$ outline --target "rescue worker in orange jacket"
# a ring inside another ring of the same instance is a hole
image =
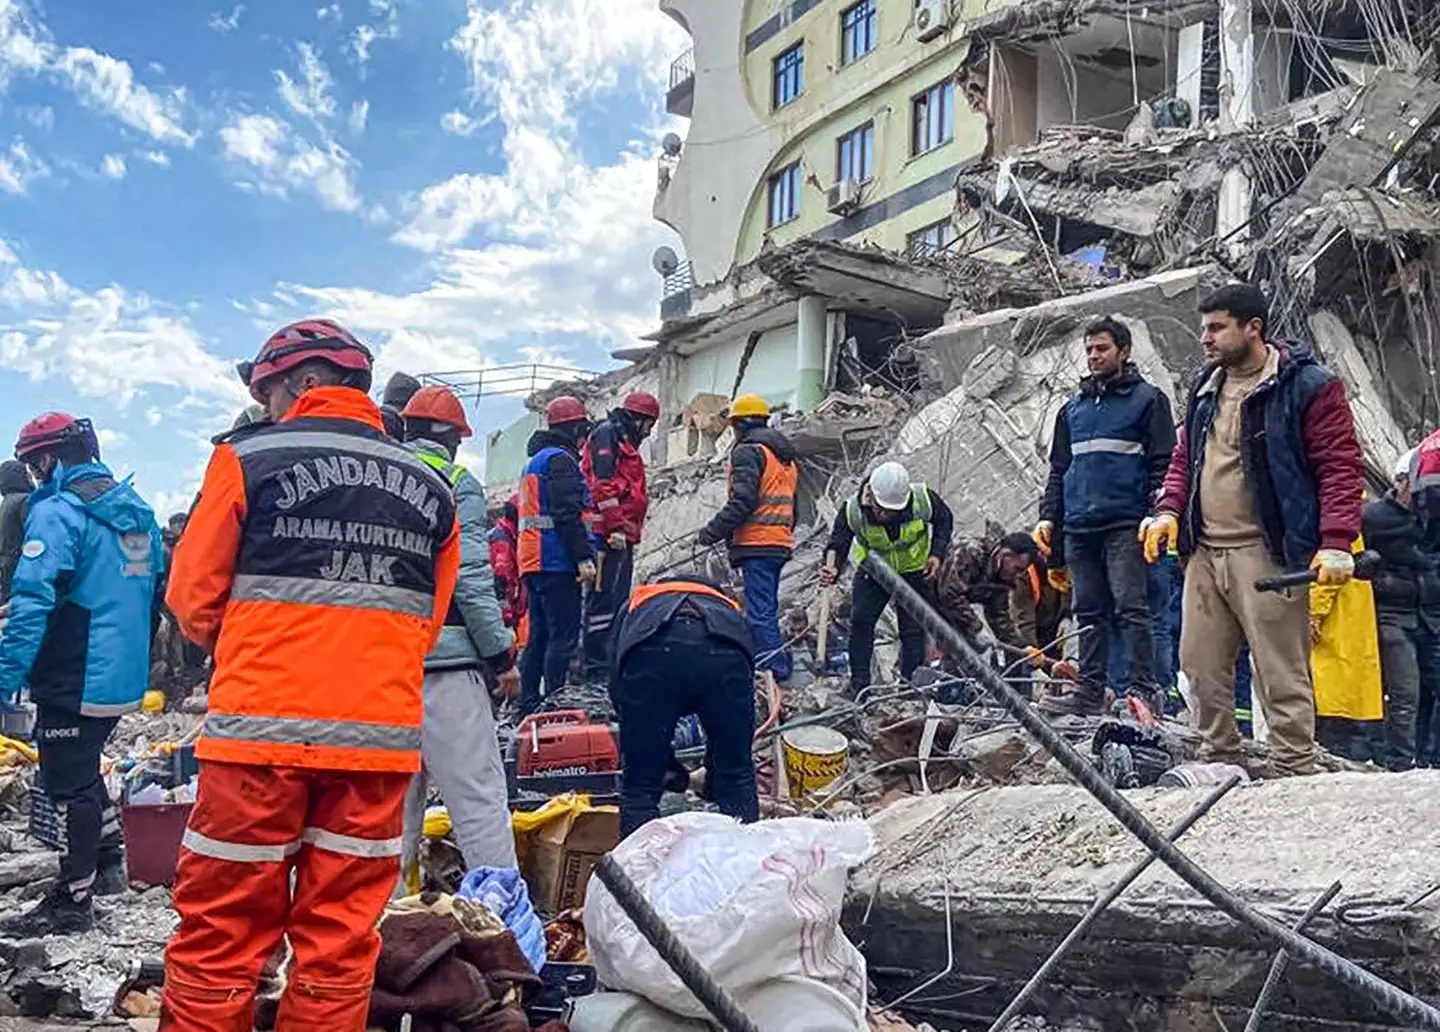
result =
[[[659,400],[647,392],[633,392],[590,433],[582,450],[581,465],[595,506],[597,550],[604,558],[598,569],[597,584],[585,597],[583,645],[586,679],[603,683],[608,673],[613,623],[629,598],[633,576],[633,550],[640,542],[648,506],[645,463],[638,449],[652,431],[660,415]]]
[[[516,633],[516,648],[524,648],[528,635],[528,603],[520,576],[517,553],[519,496],[516,492],[504,505],[489,534],[491,562],[494,573],[496,594],[501,603],[504,624]]]
[[[621,821],[623,836],[658,817],[662,790],[673,762],[671,746],[679,719],[695,713],[706,735],[707,795],[722,812],[748,823],[758,820],[758,800],[751,752],[755,717],[752,639],[738,604],[713,585],[675,577],[636,588],[617,623],[610,689],[619,720],[622,761]]]
[[[596,583],[597,571],[586,524],[592,505],[579,461],[579,449],[591,426],[584,404],[570,395],[553,398],[546,408],[547,427],[535,432],[527,445],[530,457],[520,482],[520,530],[517,553],[523,585],[529,600],[530,637],[520,661],[521,695],[518,709],[522,717],[538,711],[542,703],[542,680],[547,694],[563,688],[580,638],[583,585]]]
[[[794,549],[795,502],[799,468],[795,448],[783,434],[769,427],[769,407],[759,395],[749,394],[737,398],[731,405],[730,421],[737,438],[730,455],[728,504],[698,533],[699,544],[707,546],[728,538],[730,563],[742,570],[744,590],[744,611],[755,642],[758,668],[771,671],[779,682],[788,680],[792,669],[789,653],[784,648],[779,625],[778,594],[781,572]]]
[[[166,600],[187,637],[215,652],[208,715],[196,752],[201,762],[198,795],[182,844],[174,901],[181,923],[168,949],[161,1029],[171,1032],[251,1032],[257,978],[284,935],[294,950],[294,967],[276,1021],[279,1032],[364,1030],[379,942],[375,926],[398,876],[404,796],[420,761],[423,665],[448,612],[461,556],[450,486],[417,456],[385,435],[379,408],[369,398],[372,355],[350,332],[327,320],[310,319],[280,329],[239,372],[255,398],[266,405],[271,422],[241,428],[218,443],[177,553]]]

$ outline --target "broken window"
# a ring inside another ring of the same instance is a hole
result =
[[[796,161],[778,171],[769,181],[769,198],[768,225],[772,228],[797,219],[800,213],[801,177],[800,163]]]
[[[912,154],[917,155],[930,151],[952,140],[954,136],[954,83],[948,80],[934,86],[913,100],[913,125]]]
[[[847,133],[839,138],[837,149],[837,182],[849,179],[859,183],[867,182],[874,176],[874,123],[870,122]]]
[[[778,109],[792,102],[802,94],[804,85],[803,77],[804,69],[804,45],[802,41],[787,49],[777,56],[774,62],[774,89],[773,106]]]
[[[923,257],[947,250],[958,240],[958,233],[951,219],[947,218],[939,222],[929,225],[909,234],[907,238],[907,253],[915,257]]]
[[[841,65],[848,65],[874,50],[877,40],[877,0],[863,0],[843,11],[841,15],[842,43]]]

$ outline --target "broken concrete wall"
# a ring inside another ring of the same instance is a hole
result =
[[[1087,909],[1145,850],[1078,786],[1046,786],[959,791],[898,802],[872,820],[881,849],[854,882],[846,929],[864,948],[882,1000],[889,1000],[945,968],[945,883],[949,881],[955,949],[954,973],[925,992],[936,1003],[914,1006],[913,1016],[945,1017],[950,1027],[984,1027],[996,1016]],[[1434,886],[1440,827],[1433,818],[1440,773],[1426,771],[1400,775],[1339,774],[1259,783],[1233,791],[1180,842],[1182,849],[1241,898],[1289,924],[1335,879],[1344,889],[1311,928],[1316,939],[1377,974],[1432,1001],[1440,997],[1440,912],[1432,899],[1406,912],[1399,908]],[[1115,904],[1061,966],[1029,1010],[1053,1022],[1088,1014],[1102,1027],[1146,1032],[1186,1032],[1241,1027],[1264,979],[1273,947],[1214,908],[1158,862]],[[1304,964],[1292,964],[1264,1025],[1267,1029],[1367,1031],[1405,1027],[1338,981]],[[1149,790],[1126,793],[1157,826],[1170,826],[1199,802],[1205,790]],[[872,893],[875,901],[867,924],[863,918]]]

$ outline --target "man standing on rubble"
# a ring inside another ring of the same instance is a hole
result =
[[[1313,773],[1315,704],[1310,671],[1309,592],[1259,592],[1253,585],[1260,578],[1313,567],[1320,585],[1344,585],[1355,573],[1351,547],[1360,532],[1364,477],[1361,452],[1343,382],[1323,369],[1305,345],[1270,343],[1268,299],[1254,286],[1232,283],[1202,301],[1202,343],[1216,355],[1196,383],[1155,516],[1141,527],[1148,562],[1157,562],[1174,542],[1187,560],[1181,636],[1181,665],[1190,682],[1207,759],[1235,763],[1241,760],[1241,741],[1235,719],[1235,662],[1242,643],[1249,641],[1258,674],[1253,687],[1268,720],[1272,768],[1281,775]]]
[[[465,466],[454,461],[461,442],[473,434],[459,399],[447,387],[429,386],[414,394],[402,412],[406,442],[419,458],[452,486],[460,534],[461,557],[456,589],[437,643],[425,661],[422,769],[406,797],[402,870],[408,876],[417,860],[429,779],[433,778],[446,805],[466,867],[516,867],[516,858],[509,814],[505,773],[490,695],[482,673],[488,673],[505,699],[519,694],[519,675],[514,669],[514,638],[504,623],[489,560],[486,504],[482,486]]]
[[[121,893],[126,887],[120,814],[101,777],[102,749],[122,714],[137,710],[149,682],[151,641],[158,613],[157,584],[163,568],[162,538],[152,511],[127,482],[118,483],[100,459],[100,448],[90,420],[49,412],[24,425],[14,452],[40,486],[32,495],[0,649],[0,708],[11,704],[27,684],[36,707],[40,782],[65,819],[66,848],[55,884],[33,910],[0,922],[0,938],[30,938],[86,932],[93,926],[93,895]]]
[[[620,408],[614,409],[591,432],[582,451],[582,467],[596,511],[600,544],[596,586],[585,595],[583,650],[586,680],[604,682],[608,676],[613,623],[629,596],[633,577],[633,549],[639,545],[648,507],[645,464],[638,449],[660,419],[659,400],[647,392],[633,392],[625,398]]]
[[[672,744],[678,720],[696,714],[706,735],[707,797],[724,813],[749,824],[759,818],[752,744],[755,723],[754,652],[750,631],[737,603],[712,584],[674,577],[636,588],[618,622],[610,687],[619,722],[622,760],[621,823],[624,837],[660,815],[659,804],[668,772],[672,767]]]
[[[826,550],[826,562],[819,573],[822,587],[832,587],[849,556],[857,563],[852,589],[852,620],[848,647],[852,684],[856,693],[870,684],[876,624],[890,600],[889,592],[857,566],[872,553],[924,596],[931,597],[933,583],[952,542],[954,515],[941,497],[922,483],[912,483],[908,471],[899,462],[887,462],[877,467],[837,514]],[[906,682],[925,661],[926,638],[924,628],[904,607],[896,607],[901,650],[900,675]]]
[[[308,319],[278,330],[240,374],[254,398],[266,405],[271,422],[239,429],[218,443],[176,555],[167,599],[186,636],[214,651],[206,728],[196,750],[201,763],[198,796],[183,840],[174,897],[181,925],[168,947],[161,1028],[170,1032],[250,1032],[258,977],[282,938],[288,936],[295,957],[276,1027],[363,1031],[379,944],[375,926],[398,878],[404,796],[420,766],[424,664],[450,608],[461,553],[451,486],[408,449],[385,435],[380,410],[370,399],[372,355],[352,334],[329,320]]]
[[[769,405],[758,395],[746,393],[733,401],[728,418],[737,438],[730,454],[728,503],[698,534],[699,545],[708,546],[728,538],[730,563],[742,570],[744,589],[744,613],[758,651],[757,667],[771,672],[778,682],[788,681],[792,664],[779,628],[779,583],[782,569],[793,553],[796,495],[799,473],[798,456],[791,441],[769,425]]]
[[[520,662],[521,694],[519,709],[522,718],[539,710],[544,694],[556,693],[565,685],[571,661],[580,640],[582,588],[597,581],[597,565],[591,551],[585,520],[592,504],[579,461],[580,446],[591,426],[584,404],[573,396],[559,396],[546,407],[547,428],[534,432],[528,444],[529,461],[521,477],[517,556],[525,590],[529,598],[530,637]]]
[[[1024,578],[1039,555],[1039,547],[1029,534],[1021,533],[1004,534],[999,527],[991,525],[982,539],[962,539],[953,546],[942,564],[936,583],[937,609],[946,620],[966,637],[974,649],[985,650],[1004,644],[1018,650],[1026,648],[1011,615],[1010,599],[1015,586]],[[984,611],[984,620],[974,611],[976,604]]]
[[[1135,535],[1162,485],[1176,438],[1170,403],[1162,391],[1142,378],[1131,359],[1133,343],[1129,328],[1108,316],[1092,323],[1085,331],[1085,351],[1090,374],[1056,417],[1050,460],[1050,472],[1034,536],[1042,551],[1049,551],[1050,572],[1068,571],[1073,593],[1073,611],[1080,629],[1080,683],[1074,690],[1045,698],[1042,706],[1052,713],[1098,714],[1104,706],[1112,632],[1118,630],[1127,645],[1129,668],[1122,690],[1158,712],[1150,604],[1144,552]]]

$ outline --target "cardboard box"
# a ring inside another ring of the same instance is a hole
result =
[[[605,854],[620,843],[620,815],[617,807],[605,806],[569,814],[547,823],[536,831],[522,866],[534,906],[550,916],[583,905],[591,872]]]

